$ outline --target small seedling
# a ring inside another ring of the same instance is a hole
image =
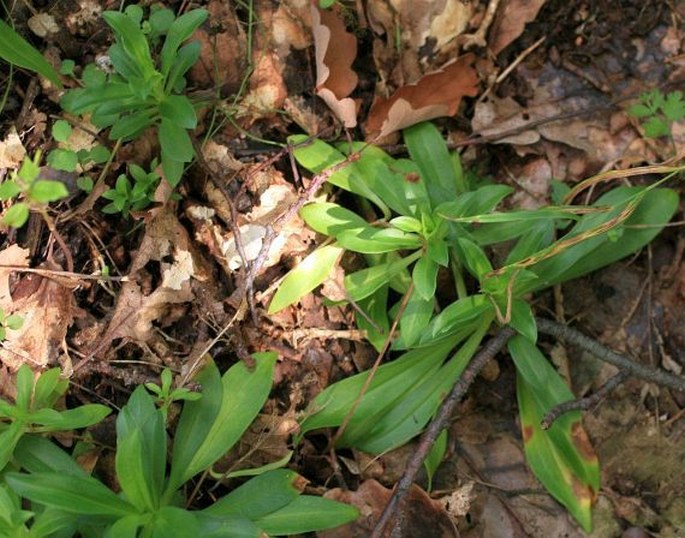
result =
[[[121,174],[117,179],[114,189],[110,189],[103,194],[103,198],[110,200],[110,203],[103,208],[103,212],[108,214],[119,213],[127,216],[133,211],[139,211],[148,207],[154,198],[154,194],[160,182],[160,176],[154,171],[157,166],[157,161],[153,160],[150,166],[151,171],[147,172],[141,167],[135,164],[129,165],[129,173],[133,180],[132,182],[125,174]]]
[[[5,341],[7,334],[7,330],[19,330],[23,325],[23,319],[19,316],[14,314],[6,315],[5,311],[0,306],[0,342]]]
[[[672,123],[682,120],[685,116],[685,104],[682,91],[673,91],[665,95],[658,89],[654,89],[649,92],[641,95],[640,99],[640,103],[633,105],[628,109],[628,113],[634,117],[641,120],[646,136],[650,138],[657,138],[671,134],[671,127]]]
[[[126,141],[135,139],[152,126],[156,129],[161,147],[161,162],[166,180],[174,187],[180,181],[185,165],[193,159],[194,151],[188,131],[196,128],[197,120],[194,105],[183,93],[186,83],[184,75],[200,57],[200,42],[184,43],[209,15],[205,9],[195,9],[176,18],[170,10],[153,11],[148,20],[143,21],[143,8],[132,4],[123,12],[105,11],[102,16],[114,32],[116,43],[109,48],[109,56],[114,72],[106,73],[91,64],[84,69],[81,82],[84,87],[67,92],[61,103],[65,110],[78,114],[91,113],[91,123],[100,128],[111,127],[110,138]],[[165,38],[157,61],[153,56],[153,48],[164,34]]]
[[[172,372],[166,367],[161,374],[161,386],[151,382],[145,384],[146,389],[156,396],[158,404],[163,413],[166,421],[168,410],[172,403],[179,401],[194,401],[200,399],[202,395],[198,392],[194,392],[184,387],[172,388]]]
[[[41,153],[38,149],[33,159],[26,157],[18,171],[14,171],[9,179],[0,184],[0,200],[16,199],[11,206],[5,213],[2,218],[3,223],[15,228],[21,228],[26,222],[32,209],[38,211],[45,219],[49,220],[46,208],[47,204],[59,200],[68,196],[68,192],[64,184],[60,181],[41,179],[40,174],[40,167]]]

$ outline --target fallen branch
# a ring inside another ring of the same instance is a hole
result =
[[[603,361],[613,365],[626,372],[631,376],[639,378],[661,386],[680,391],[685,391],[685,378],[673,375],[660,369],[651,368],[624,357],[578,331],[565,325],[543,318],[536,318],[538,331],[573,344],[577,345],[597,358]]]
[[[443,402],[435,416],[421,437],[415,451],[407,463],[406,468],[372,533],[372,538],[380,538],[385,535],[386,528],[395,514],[399,514],[392,528],[391,537],[400,536],[402,522],[401,507],[408,491],[431,448],[440,433],[447,425],[457,404],[463,397],[479,373],[490,359],[503,348],[507,341],[515,334],[514,330],[508,327],[504,327],[475,355],[452,388],[451,392]]]
[[[629,377],[628,372],[622,371],[612,377],[594,393],[589,396],[582,398],[564,402],[555,406],[546,413],[540,424],[542,429],[546,430],[550,428],[554,421],[564,414],[570,411],[579,410],[585,411],[597,404],[613,390]]]

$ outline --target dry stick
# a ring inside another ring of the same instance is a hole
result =
[[[572,328],[544,318],[535,318],[539,332],[543,333],[579,346],[597,358],[613,365],[622,370],[627,371],[630,375],[674,390],[685,391],[685,378],[673,375],[661,370],[648,367],[627,358],[615,352]]]
[[[372,538],[381,538],[384,534],[385,529],[395,514],[401,508],[401,504],[431,448],[441,431],[446,427],[457,404],[462,398],[479,373],[490,359],[503,348],[506,343],[516,332],[509,327],[503,327],[472,359],[452,388],[450,393],[441,405],[436,415],[422,435],[415,451],[408,462],[406,468],[380,518],[373,531]],[[398,535],[401,528],[401,512],[393,527],[392,536]]]
[[[594,393],[589,396],[582,398],[564,402],[555,406],[548,411],[543,418],[540,424],[541,428],[545,430],[549,429],[556,420],[565,413],[576,410],[587,410],[597,404],[620,384],[630,376],[627,372],[622,371],[612,377]]]

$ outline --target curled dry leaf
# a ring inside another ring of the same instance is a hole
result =
[[[388,99],[377,98],[372,105],[366,125],[367,139],[381,138],[391,133],[418,123],[439,117],[455,115],[463,96],[476,96],[478,89],[478,77],[474,66],[475,56],[469,53],[447,64],[437,71],[427,74],[414,83],[401,87]]]
[[[351,67],[357,52],[357,42],[355,36],[346,31],[344,23],[337,13],[331,10],[322,10],[318,8],[317,1],[313,0],[311,6],[312,24],[315,46],[317,79],[316,92],[327,104],[346,128],[353,128],[357,125],[356,112],[356,104],[354,100],[348,97],[357,85],[358,77]]]
[[[527,23],[531,22],[536,18],[538,13],[546,0],[504,0],[500,6],[490,31],[490,50],[496,55],[509,45],[521,35]]]

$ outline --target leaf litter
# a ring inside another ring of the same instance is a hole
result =
[[[475,134],[488,144],[467,146],[463,159],[501,182],[518,186],[518,203],[532,206],[549,200],[551,178],[572,182],[607,166],[660,160],[682,149],[683,122],[674,123],[673,140],[646,141],[638,125],[624,113],[631,97],[652,86],[682,83],[682,27],[669,22],[685,15],[683,4],[627,2],[623,14],[588,3],[570,7],[555,1],[442,2],[371,1],[333,13],[319,9],[314,2],[291,0],[278,3],[256,3],[255,20],[269,22],[250,29],[245,12],[217,1],[207,2],[213,21],[198,31],[203,53],[192,74],[193,87],[232,98],[232,121],[222,124],[209,142],[223,179],[235,178],[233,191],[240,206],[238,228],[252,260],[270,223],[292,205],[305,178],[290,178],[289,164],[263,164],[272,154],[253,140],[281,141],[298,126],[313,135],[360,124],[367,139],[380,139],[421,120],[442,118],[441,123],[453,143],[462,144]],[[191,168],[181,204],[162,203],[144,216],[142,232],[126,235],[87,207],[83,216],[101,232],[102,252],[116,260],[129,280],[114,287],[114,299],[102,287],[78,288],[77,281],[0,268],[0,307],[27,320],[21,330],[9,332],[0,354],[4,368],[16,369],[24,360],[36,368],[82,360],[109,362],[110,373],[118,360],[144,359],[181,368],[193,345],[208,341],[235,312],[230,297],[240,288],[243,266],[230,226],[231,211],[199,172]],[[434,487],[450,492],[473,488],[454,519],[462,536],[580,536],[565,514],[541,492],[524,467],[516,426],[501,402],[513,402],[511,368],[502,362],[494,375],[462,404],[449,457]],[[631,526],[667,533],[682,526],[682,511],[675,500],[682,489],[679,442],[684,403],[665,391],[638,399],[639,387],[630,385],[587,420],[607,477],[599,504],[609,536]],[[368,367],[372,353],[362,343],[335,337],[350,326],[351,314],[313,295],[297,307],[230,331],[215,353],[222,361],[239,355],[236,348],[277,349],[282,357],[277,373],[278,391],[256,437],[292,419],[292,401],[302,405],[331,382]],[[586,328],[617,346],[622,338],[674,368],[683,364],[681,317],[685,297],[676,250],[677,231],[654,246],[654,272],[663,269],[664,278],[649,286],[660,291],[650,298],[660,343],[655,353],[640,336],[651,323],[646,301],[633,304],[651,268],[641,267],[641,279],[601,275],[563,289],[570,314],[585,317]],[[311,249],[316,237],[294,218],[273,243],[255,286],[265,291]],[[0,147],[0,168],[14,169],[25,153],[47,145],[45,102],[38,100],[24,112],[18,131],[4,130]],[[377,514],[407,453],[388,454],[373,477],[356,477],[357,492],[328,491],[327,496],[349,497],[371,516]],[[99,4],[83,1],[49,12],[55,23],[80,40],[98,26]],[[8,234],[0,251],[0,266],[48,268],[45,248],[30,253]],[[319,446],[305,442],[302,472],[325,484],[333,470]],[[418,504],[445,536],[456,535],[444,508],[420,491]],[[464,50],[465,36],[476,35],[494,4],[494,18],[484,31],[487,47]],[[497,84],[492,82],[541,36],[546,40]],[[134,142],[123,148],[121,162],[150,161]],[[627,295],[605,312],[594,305],[609,305],[606,289],[623,289]],[[263,458],[283,456],[287,441],[279,437]],[[13,93],[4,119],[19,115],[21,96]],[[326,331],[319,339],[293,339],[302,328]],[[84,274],[92,265],[88,251],[76,252]],[[609,321],[626,319],[632,309],[639,314],[618,328]],[[244,94],[238,94],[247,66],[252,67]],[[366,530],[346,529],[329,536],[354,536]],[[345,454],[352,470],[364,457]],[[534,494],[504,494],[528,486]],[[485,87],[493,89],[485,100],[477,101]],[[333,278],[325,294],[336,298]],[[138,365],[142,377],[157,373]],[[644,453],[655,454],[654,463],[644,462]],[[676,257],[675,271],[667,271],[668,262]],[[62,233],[73,234],[76,227],[62,227]],[[135,353],[119,343],[133,342]],[[258,187],[255,170],[262,170]]]

